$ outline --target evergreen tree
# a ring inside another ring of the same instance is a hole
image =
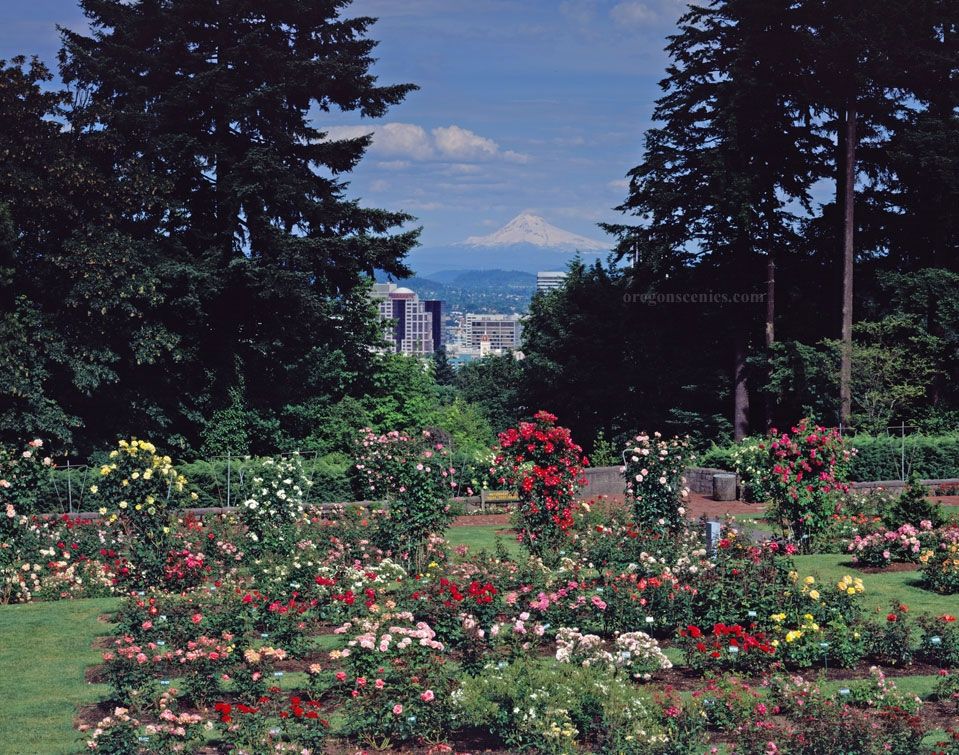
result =
[[[439,347],[433,354],[433,363],[434,379],[439,386],[450,386],[454,384],[455,380],[455,373],[449,361],[445,347]]]
[[[401,276],[408,272],[401,259],[416,240],[418,231],[392,232],[410,219],[409,215],[361,207],[347,196],[343,178],[361,159],[371,137],[331,140],[314,120],[334,108],[378,118],[415,88],[411,85],[379,86],[370,71],[375,42],[365,37],[374,19],[343,17],[348,0],[327,3],[254,0],[80,0],[92,32],[88,35],[63,29],[62,74],[80,94],[68,120],[97,164],[137,188],[139,203],[116,222],[150,240],[162,265],[165,325],[175,330],[176,363],[137,382],[138,391],[162,401],[168,433],[182,432],[185,442],[195,442],[197,419],[230,404],[230,391],[243,375],[250,409],[276,412],[297,397],[328,393],[340,382],[323,368],[337,352],[345,355],[348,370],[363,371],[378,335],[374,313],[366,301],[366,282],[376,268]]]
[[[606,226],[620,237],[618,257],[632,257],[637,280],[663,279],[693,264],[710,269],[711,285],[726,293],[766,292],[770,308],[765,314],[765,345],[774,341],[773,278],[776,259],[795,245],[795,208],[809,205],[809,187],[822,171],[816,156],[821,143],[809,125],[810,103],[801,83],[806,75],[802,53],[808,40],[794,0],[728,0],[705,7],[691,5],[667,48],[672,60],[653,117],[663,124],[648,132],[643,162],[630,172],[630,194],[619,210],[642,218],[640,227]],[[750,414],[746,380],[749,343],[758,321],[755,310],[739,304],[724,311],[729,333],[734,403],[733,424],[737,439],[749,432]]]

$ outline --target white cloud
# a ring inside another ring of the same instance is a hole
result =
[[[629,180],[625,179],[619,179],[610,181],[606,184],[610,188],[618,190],[623,190],[628,189],[629,185]]]
[[[440,127],[432,130],[437,149],[443,155],[454,159],[460,162],[467,161],[480,161],[500,158],[513,162],[524,163],[529,161],[529,156],[511,150],[501,151],[498,144],[493,140],[479,135],[469,130],[455,125]]]
[[[655,24],[672,23],[685,8],[688,0],[623,0],[612,7],[610,11],[610,16],[616,23],[627,26],[635,26],[647,24]]]
[[[430,159],[434,154],[434,150],[426,131],[420,126],[402,123],[388,123],[376,129],[374,137],[374,142],[379,150],[386,154],[402,156],[408,156],[414,159]]]
[[[376,167],[386,170],[404,170],[411,167],[412,163],[410,161],[402,160],[395,160],[391,161],[380,161],[376,163]]]
[[[371,192],[382,192],[387,190],[390,188],[390,184],[388,181],[381,179],[376,179],[371,182],[370,187]]]
[[[501,150],[499,145],[493,140],[456,125],[435,128],[429,133],[419,125],[404,123],[388,123],[374,126],[334,126],[327,129],[327,138],[334,140],[352,138],[372,134],[371,154],[387,157],[404,158],[379,163],[380,167],[388,169],[402,169],[410,166],[409,160],[426,161],[432,160],[451,161],[459,164],[497,160],[519,163],[529,162],[529,156],[512,150]]]
[[[442,154],[460,160],[483,159],[497,155],[498,146],[493,140],[479,136],[473,132],[455,125],[447,127],[434,128],[432,132],[439,150]]]
[[[658,14],[645,3],[632,0],[621,2],[614,6],[610,12],[612,19],[618,23],[626,25],[637,25],[652,22],[657,20]]]
[[[578,24],[587,24],[593,20],[596,14],[598,4],[598,0],[564,0],[559,7],[560,13]]]
[[[353,138],[369,134],[374,135],[370,152],[384,156],[408,157],[421,160],[433,157],[434,153],[430,138],[423,128],[414,124],[396,123],[390,123],[376,126],[331,126],[327,131],[328,138],[333,140]]]

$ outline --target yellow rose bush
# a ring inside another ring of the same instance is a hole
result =
[[[118,447],[110,452],[107,462],[98,468],[89,491],[100,515],[117,533],[117,542],[126,546],[131,567],[131,579],[142,588],[159,584],[171,540],[170,511],[187,505],[196,499],[196,494],[188,492],[186,478],[177,472],[169,456],[159,454],[155,446],[147,441],[133,438],[119,441]]]

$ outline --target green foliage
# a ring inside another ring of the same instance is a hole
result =
[[[388,432],[392,430],[418,430],[436,424],[438,397],[435,381],[427,364],[414,357],[396,354],[383,356],[377,368],[371,376],[372,389],[362,400],[363,407],[370,420],[373,428],[381,432]]]
[[[349,197],[343,177],[362,159],[370,137],[327,140],[312,119],[315,112],[338,110],[379,118],[415,88],[411,84],[380,85],[370,71],[375,41],[367,37],[374,19],[346,17],[346,2],[314,7],[229,2],[163,3],[82,0],[83,32],[62,31],[61,75],[70,92],[51,85],[52,74],[38,61],[19,57],[0,65],[0,151],[11,158],[5,163],[0,230],[0,336],[6,350],[0,371],[0,435],[11,440],[25,433],[41,434],[86,456],[131,429],[165,441],[166,450],[263,453],[278,446],[284,408],[319,397],[333,400],[361,393],[381,332],[366,292],[375,269],[405,275],[402,258],[415,243],[419,231],[398,229],[410,215],[363,207]]]
[[[599,669],[576,666],[560,666],[532,660],[522,660],[509,664],[489,665],[476,676],[464,679],[456,700],[457,718],[465,723],[486,727],[513,751],[532,749],[545,753],[573,753],[589,742],[596,740],[596,752],[635,755],[665,750],[666,737],[654,714],[655,706],[644,692],[617,678],[612,678]]]
[[[501,432],[514,423],[523,411],[519,394],[519,389],[522,373],[521,364],[511,355],[491,355],[481,359],[471,361],[461,366],[455,373],[455,384],[464,399],[469,402],[477,405],[481,408],[494,432]]]
[[[864,481],[901,479],[901,461],[904,455],[907,473],[914,470],[922,479],[947,479],[959,477],[959,434],[932,436],[920,434],[908,435],[903,439],[894,435],[881,435],[873,436],[861,434],[852,437],[848,444],[856,450],[856,455],[851,459],[849,467],[850,479]]]
[[[921,484],[919,473],[914,470],[909,475],[907,486],[897,500],[891,512],[892,523],[898,524],[909,523],[918,528],[921,521],[929,521],[934,528],[940,526],[945,519],[941,505],[927,498],[928,492],[927,488]]]
[[[622,459],[617,449],[616,445],[607,439],[604,432],[601,429],[597,434],[596,438],[593,444],[592,452],[589,456],[590,465],[593,467],[614,466],[621,465]]]

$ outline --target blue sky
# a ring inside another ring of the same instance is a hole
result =
[[[381,120],[363,121],[354,114],[325,115],[319,125],[329,125],[334,134],[375,129],[374,145],[352,178],[352,194],[371,206],[405,210],[419,217],[425,246],[444,245],[489,232],[523,211],[534,211],[562,228],[594,238],[603,238],[595,223],[620,217],[610,209],[625,198],[625,172],[637,163],[666,61],[662,48],[685,4],[679,0],[355,0],[348,14],[379,17],[371,35],[380,41],[375,70],[383,83],[414,82],[422,88]],[[58,44],[55,23],[82,29],[84,18],[72,0],[15,0],[3,3],[0,13],[0,58],[34,52],[53,65]]]

